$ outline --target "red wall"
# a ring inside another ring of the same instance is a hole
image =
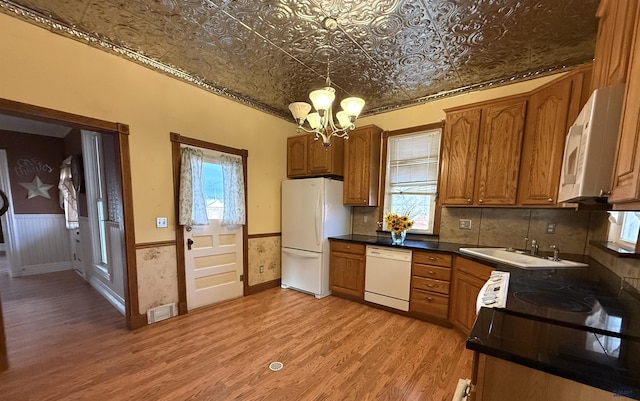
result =
[[[64,139],[12,132],[0,130],[0,149],[6,150],[7,155],[14,213],[19,214],[60,214],[64,213],[59,204],[59,192],[57,187],[59,180],[60,166],[65,157],[64,150]],[[52,185],[48,192],[50,199],[39,196],[28,199],[28,190],[19,184],[32,182],[37,175],[44,184]]]

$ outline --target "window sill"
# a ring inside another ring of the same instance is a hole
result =
[[[590,241],[590,245],[592,245],[597,248],[603,250],[620,258],[640,259],[640,253],[635,252],[635,250],[623,247],[613,242],[601,241]]]

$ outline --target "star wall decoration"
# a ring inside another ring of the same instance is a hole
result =
[[[31,199],[38,196],[41,196],[48,199],[51,199],[48,191],[54,186],[52,185],[44,184],[36,174],[32,182],[28,183],[18,183],[29,191],[27,199]]]

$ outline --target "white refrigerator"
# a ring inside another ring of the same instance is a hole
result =
[[[351,234],[351,208],[343,205],[343,182],[327,178],[307,178],[309,179],[286,180],[282,182],[282,222],[281,233],[282,253],[281,257],[282,275],[281,284],[283,288],[289,288],[312,294],[318,299],[330,295],[329,282],[329,244],[328,237]]]

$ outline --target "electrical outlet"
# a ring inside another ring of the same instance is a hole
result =
[[[555,223],[547,223],[546,232],[548,234],[555,234],[557,224]]]
[[[470,230],[471,228],[471,224],[472,220],[470,219],[460,219],[459,222],[459,229]]]
[[[363,222],[366,223],[368,222],[368,217],[369,216],[365,215],[363,217]]]
[[[264,266],[262,265],[260,266],[259,267],[259,273],[264,273]]]
[[[156,220],[156,227],[159,228],[167,228],[168,226],[168,219],[165,217],[157,217]]]

